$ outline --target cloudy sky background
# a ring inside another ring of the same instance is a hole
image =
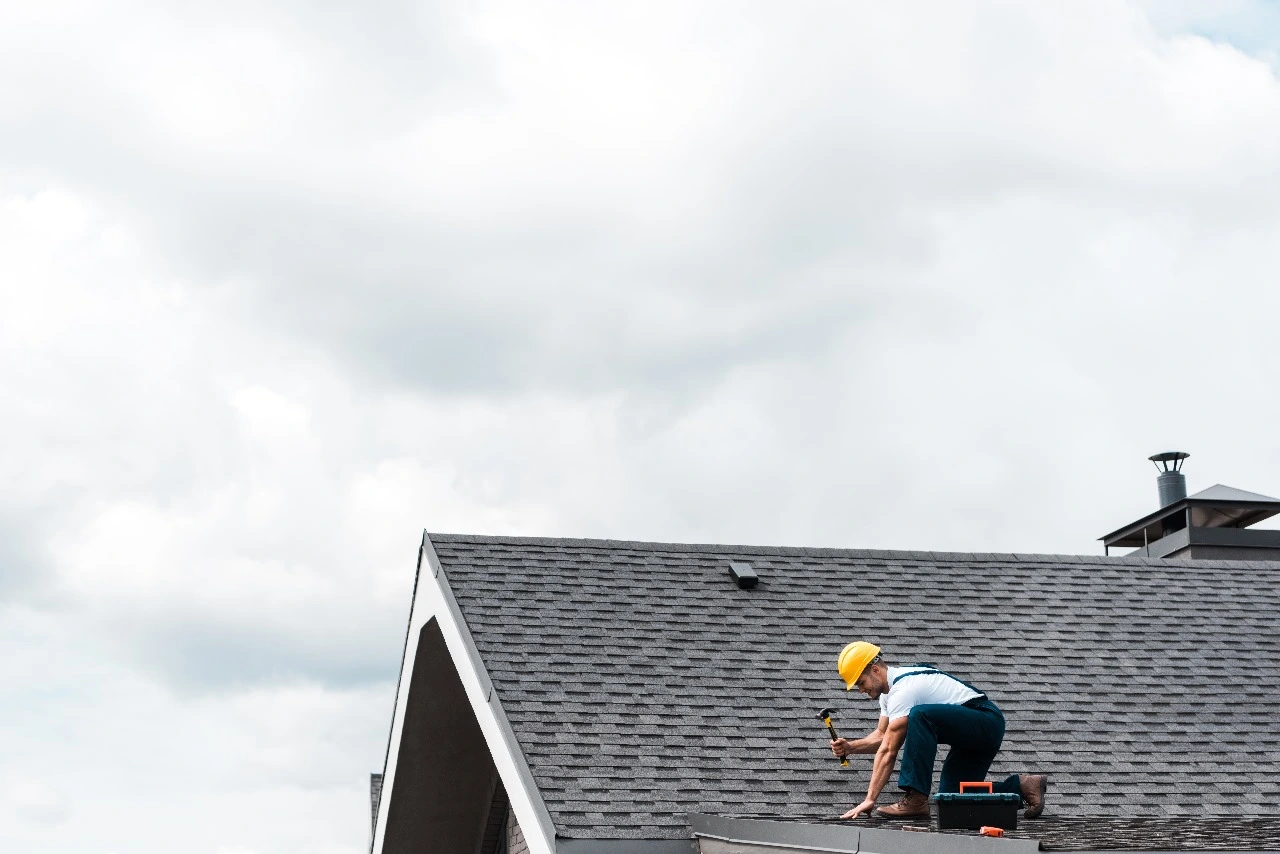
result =
[[[90,3],[0,4],[0,810],[0,850],[85,854],[353,854],[367,845],[367,774],[381,767],[420,530],[887,548],[1096,553],[1098,536],[1156,507],[1151,452],[1186,448],[1192,490],[1217,482],[1280,494],[1275,332],[1280,305],[1280,5],[1275,2],[873,3],[644,2]]]

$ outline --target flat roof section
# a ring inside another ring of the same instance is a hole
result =
[[[935,814],[928,822],[868,818],[850,822],[824,819],[752,818],[690,814],[689,823],[694,836],[701,841],[700,854],[780,854],[817,851],[880,854],[930,854],[934,852],[993,854],[1028,851],[1092,853],[1125,851],[1170,854],[1174,852],[1216,852],[1220,854],[1241,854],[1245,852],[1280,853],[1280,818],[1194,818],[1095,816],[1052,816],[1020,821],[1017,830],[1008,830],[1002,839],[985,838],[970,830],[938,830]],[[917,830],[903,830],[908,824]]]
[[[790,821],[774,821],[691,814],[689,820],[691,830],[698,842],[700,854],[786,854],[790,852],[830,852],[834,854],[1032,854],[1041,850],[1038,841],[1030,839],[989,838],[971,831],[962,836],[932,832],[912,832],[901,829],[902,822],[872,824],[872,820],[832,823],[809,823]]]

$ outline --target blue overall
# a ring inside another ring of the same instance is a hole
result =
[[[958,792],[960,782],[983,781],[1002,743],[1005,727],[1004,714],[986,695],[961,680],[926,665],[919,665],[928,669],[898,675],[890,685],[914,675],[934,673],[954,679],[980,696],[961,704],[921,704],[910,709],[899,775],[899,787],[930,794],[937,749],[940,743],[952,746],[939,777],[939,792]],[[993,786],[993,791],[1020,794],[1020,777],[1012,775]]]

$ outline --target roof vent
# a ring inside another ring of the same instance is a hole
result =
[[[1189,457],[1189,453],[1177,451],[1158,453],[1148,458],[1160,472],[1157,481],[1160,507],[1166,507],[1187,497],[1186,480],[1180,470],[1185,459]]]
[[[743,562],[730,562],[729,567],[729,573],[740,589],[750,589],[756,587],[759,581],[759,577],[750,564]]]

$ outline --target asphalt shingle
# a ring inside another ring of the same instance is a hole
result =
[[[833,705],[841,733],[859,736],[876,725],[876,704],[844,691],[834,667],[842,645],[860,637],[880,642],[890,663],[931,662],[983,688],[1008,716],[1005,745],[990,776],[1040,770],[1052,775],[1047,814],[1065,820],[1080,816],[1280,818],[1280,587],[1280,563],[704,546],[431,534],[437,555],[558,831],[565,837],[676,838],[687,834],[687,812],[794,817],[835,814],[862,799],[871,763],[856,756],[845,771],[831,755],[816,710]],[[728,577],[729,560],[750,562],[761,576],[759,587],[742,591]]]

